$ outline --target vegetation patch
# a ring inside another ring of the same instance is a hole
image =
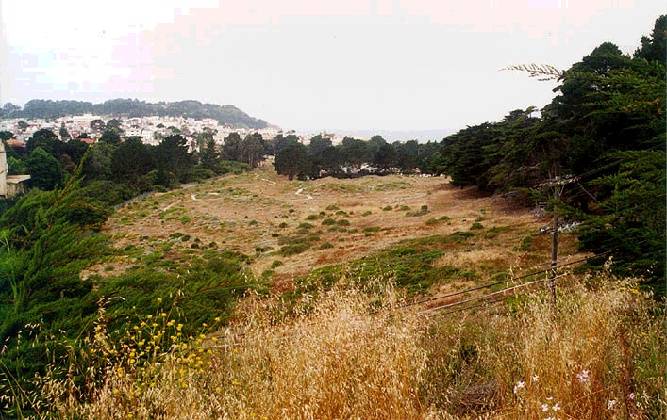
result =
[[[446,216],[441,216],[443,217],[435,218],[430,218],[424,222],[426,223],[424,224],[431,226],[437,225],[443,223],[449,223],[451,219],[450,218]]]
[[[290,292],[290,296],[298,295],[304,292],[312,292],[321,288],[328,288],[342,278],[358,283],[365,287],[375,290],[386,282],[392,282],[399,287],[404,288],[411,294],[425,291],[436,282],[446,281],[455,278],[475,279],[478,275],[468,268],[459,268],[451,266],[436,267],[434,264],[443,254],[447,244],[460,243],[472,236],[465,232],[445,236],[437,235],[402,241],[392,247],[349,263],[322,267],[314,270],[307,276],[297,279],[296,284],[298,289],[294,292]]]
[[[422,205],[420,209],[421,210],[407,212],[406,215],[408,217],[420,217],[425,215],[429,212],[428,207],[427,205]]]
[[[484,229],[484,227],[481,223],[476,221],[476,222],[473,223],[470,228],[472,230],[480,230]]]

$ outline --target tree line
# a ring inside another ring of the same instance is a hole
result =
[[[9,174],[31,174],[31,187],[47,191],[62,187],[81,163],[82,186],[103,191],[114,197],[110,202],[117,203],[144,192],[172,188],[180,184],[194,182],[232,171],[236,172],[257,166],[262,159],[265,145],[259,134],[253,134],[242,138],[236,133],[231,133],[224,148],[217,147],[211,131],[196,134],[196,141],[200,144],[199,151],[191,152],[187,139],[180,135],[165,136],[156,146],[146,144],[138,137],[123,137],[120,130],[111,126],[103,133],[98,142],[90,145],[80,138],[61,140],[53,131],[46,129],[38,130],[28,139],[24,150],[15,150],[7,145]],[[4,141],[12,137],[12,133],[0,132],[0,138]]]
[[[268,122],[251,117],[240,109],[232,105],[225,105],[205,104],[192,100],[173,102],[166,102],[150,103],[134,99],[114,99],[98,104],[83,101],[63,100],[56,101],[35,99],[27,102],[23,107],[9,103],[0,107],[0,118],[29,118],[52,119],[74,115],[82,115],[88,113],[96,115],[111,115],[121,117],[129,117],[164,116],[200,119],[212,118],[222,124],[228,124],[241,127],[258,129],[268,127]]]
[[[444,171],[455,185],[473,185],[490,192],[511,192],[521,194],[528,203],[542,202],[569,218],[583,223],[579,229],[578,239],[582,250],[603,253],[605,257],[596,259],[593,264],[602,265],[610,255],[614,261],[613,267],[619,274],[640,276],[648,279],[664,294],[665,256],[665,125],[666,93],[665,77],[667,16],[657,18],[651,36],[641,38],[641,45],[632,56],[625,54],[615,45],[606,41],[559,76],[555,91],[558,95],[536,115],[534,108],[512,111],[501,121],[484,123],[468,127],[443,140],[442,154]],[[566,184],[561,200],[555,202],[549,198],[548,182]]]
[[[407,173],[417,172],[435,174],[441,173],[442,164],[441,145],[436,142],[419,143],[415,140],[389,143],[380,136],[375,136],[367,141],[345,136],[340,144],[334,146],[330,138],[320,135],[311,138],[307,146],[301,143],[297,137],[292,135],[284,136],[280,135],[273,139],[270,145],[270,152],[275,155],[275,168],[278,174],[286,175],[291,179],[312,179],[328,176],[343,178],[361,176],[369,174]]]

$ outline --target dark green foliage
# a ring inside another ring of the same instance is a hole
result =
[[[29,154],[36,149],[41,148],[49,153],[53,155],[57,155],[60,147],[62,143],[59,139],[57,135],[50,130],[46,129],[40,129],[33,134],[26,142],[26,150]]]
[[[641,46],[631,58],[612,43],[603,43],[562,74],[554,101],[542,109],[541,118],[533,117],[533,108],[513,111],[502,121],[469,127],[443,140],[442,164],[455,185],[473,185],[489,191],[520,191],[522,196],[545,202],[546,189],[538,186],[554,176],[579,177],[565,189],[558,211],[567,213],[571,219],[584,222],[579,231],[579,240],[583,249],[613,257],[612,268],[622,274],[640,276],[664,285],[665,241],[665,132],[666,85],[665,80],[665,29],[667,17],[662,16],[657,19],[651,38],[642,37]],[[534,187],[536,194],[525,193]]]
[[[184,330],[195,331],[203,322],[210,322],[216,315],[225,318],[229,315],[236,301],[250,288],[258,287],[247,267],[248,259],[241,254],[229,251],[218,252],[206,251],[193,258],[190,265],[172,270],[157,270],[151,266],[139,268],[116,277],[104,279],[100,284],[99,295],[104,297],[110,302],[107,311],[110,321],[111,330],[122,331],[143,315],[156,313],[162,308],[175,308],[170,317],[184,324]],[[163,259],[157,258],[156,264]]]
[[[241,144],[241,161],[248,164],[252,168],[256,168],[262,159],[264,152],[264,142],[262,136],[258,132],[245,137]]]
[[[586,221],[579,236],[581,249],[597,252],[612,251],[615,264],[611,267],[621,275],[642,275],[653,280],[653,284],[663,295],[665,272],[665,199],[666,195],[665,184],[666,175],[665,166],[665,155],[663,151],[642,151],[640,152],[627,152],[614,156],[624,159],[617,172],[595,180],[594,185],[609,192],[599,204],[595,215],[582,215]],[[607,259],[603,257],[589,262],[594,265],[602,265]]]
[[[667,60],[667,15],[662,15],[656,20],[655,25],[650,38],[643,36],[641,39],[641,46],[635,53],[635,57],[645,58],[648,61],[655,61],[665,63]]]
[[[295,177],[302,178],[311,172],[311,163],[306,146],[300,143],[292,143],[279,150],[275,158],[275,168],[277,173],[283,175],[287,175],[289,180],[293,180]]]
[[[109,129],[104,132],[100,138],[100,143],[104,143],[112,145],[119,145],[121,142],[121,137],[117,130],[116,130]]]
[[[117,147],[113,152],[111,156],[110,169],[110,175],[115,181],[126,183],[135,188],[145,188],[141,181],[142,176],[154,167],[153,159],[146,145],[143,144],[140,139],[134,138],[130,138]],[[104,147],[101,145],[97,145],[96,147]]]
[[[50,154],[40,147],[36,147],[29,155],[26,160],[25,164],[31,176],[30,182],[32,186],[45,190],[50,190],[55,188],[61,184],[63,180],[63,171],[60,162]]]
[[[47,192],[34,190],[22,198],[0,217],[0,233],[2,237],[0,254],[0,341],[8,344],[8,352],[2,356],[2,364],[17,377],[27,377],[46,364],[44,346],[48,345],[47,336],[54,335],[64,338],[72,338],[78,335],[90,322],[97,308],[92,293],[92,284],[79,278],[79,271],[101,257],[106,251],[105,238],[92,232],[108,215],[104,210],[81,195],[75,182],[71,182],[62,190]],[[44,336],[37,347],[30,341],[19,341],[20,330],[24,331],[29,324],[38,326],[34,332]]]
[[[210,134],[206,139],[205,147],[201,155],[201,165],[210,170],[217,171],[219,168],[219,161],[220,155],[217,150],[214,138]]]
[[[8,166],[8,175],[24,174],[28,173],[28,169],[25,161],[22,160],[13,156],[8,156],[7,160]]]
[[[301,253],[305,251],[311,247],[310,243],[306,242],[298,242],[292,244],[286,245],[280,248],[278,253],[283,256],[289,256]]]
[[[224,140],[222,154],[225,159],[229,160],[242,161],[242,139],[239,134],[234,132],[229,134]]]
[[[268,151],[275,156],[288,146],[300,143],[298,136],[290,135],[284,136],[280,134],[273,139],[269,141],[270,147],[268,147]]]
[[[188,151],[187,140],[180,135],[166,136],[154,150],[154,160],[157,171],[157,183],[166,187],[170,187],[188,180],[193,167],[193,159]]]
[[[257,129],[265,128],[268,124],[264,121],[251,117],[233,105],[223,105],[203,104],[197,101],[189,100],[185,101],[153,104],[133,99],[113,99],[100,104],[94,104],[87,102],[63,100],[59,101],[45,100],[32,100],[27,102],[23,108],[10,104],[6,104],[0,113],[1,118],[34,118],[51,119],[71,115],[82,115],[88,113],[99,115],[117,115],[125,117],[160,116],[187,117],[198,119],[211,118],[223,124],[228,124]]]
[[[302,179],[309,178],[318,178],[323,176],[346,177],[355,177],[371,174],[385,174],[399,172],[413,172],[420,171],[426,173],[441,174],[443,165],[440,152],[441,144],[429,142],[421,145],[413,139],[405,143],[397,142],[389,145],[381,136],[375,136],[367,141],[345,136],[341,144],[334,146],[329,138],[319,135],[311,138],[307,147],[303,146],[295,136],[284,137],[280,135],[270,141],[273,145],[272,150],[276,157],[276,169],[278,173]]]

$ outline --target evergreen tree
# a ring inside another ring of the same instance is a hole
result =
[[[26,160],[26,165],[31,177],[30,182],[32,186],[45,190],[51,190],[62,184],[63,179],[63,172],[60,162],[50,154],[40,147],[36,147],[29,155]]]
[[[238,133],[234,132],[229,134],[224,140],[222,152],[225,159],[229,160],[242,161],[241,149],[242,139]]]
[[[292,143],[280,150],[276,156],[275,161],[275,168],[277,173],[281,175],[287,175],[290,181],[297,177],[303,177],[310,173],[311,169],[311,164],[307,148],[302,143]]]

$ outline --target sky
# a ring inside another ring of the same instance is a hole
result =
[[[658,15],[665,12],[664,1],[652,0],[159,0],[119,0],[103,2],[84,0],[0,0],[0,103],[22,104],[31,99],[67,99],[100,102],[117,97],[159,101],[193,99],[209,103],[234,104],[249,114],[289,130],[455,130],[481,122],[500,119],[512,109],[546,105],[554,95],[555,82],[540,82],[519,72],[499,71],[512,64],[543,63],[566,69],[604,41],[612,41],[629,54],[638,46],[641,35],[649,34]]]

